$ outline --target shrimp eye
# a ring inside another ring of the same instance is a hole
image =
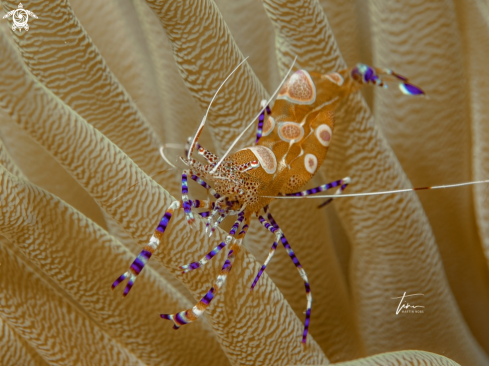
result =
[[[251,164],[252,168],[258,168],[259,166],[259,162],[256,160],[252,161]]]
[[[202,147],[199,148],[199,153],[203,153],[205,149]]]

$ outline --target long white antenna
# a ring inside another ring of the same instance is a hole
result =
[[[275,96],[279,91],[287,79],[296,61],[297,57],[296,55],[292,64],[284,78],[281,82],[279,86],[272,95],[263,108],[258,114],[256,117],[254,117],[250,123],[234,141],[226,152],[220,159],[213,169],[211,170],[209,174],[214,174],[217,169],[224,159],[225,159],[232,149],[250,127],[254,124],[256,120],[266,108],[274,98]]]
[[[319,198],[335,198],[333,199],[342,198],[355,197],[370,196],[391,194],[423,190],[452,188],[456,187],[474,185],[480,184],[489,183],[489,180],[483,180],[477,181],[466,182],[455,184],[435,186],[404,189],[384,191],[372,192],[361,193],[347,194],[320,195],[300,196],[260,196],[265,198],[288,199],[300,199],[306,198],[310,199]]]
[[[160,152],[160,154],[164,161],[168,164],[174,168],[176,168],[176,166],[169,161],[166,157],[164,153],[164,150],[165,146],[163,146],[165,145],[161,146],[159,150]]]
[[[235,72],[249,57],[248,55],[244,60],[239,63],[235,68],[227,77],[218,88],[210,102],[206,112],[196,133],[193,139],[188,152],[187,159],[190,160],[191,156],[192,153],[197,142],[199,136],[203,129],[209,112],[212,104],[220,90],[224,85],[227,81]]]

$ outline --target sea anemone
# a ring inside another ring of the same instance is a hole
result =
[[[200,270],[183,275],[178,266],[199,259],[227,235],[221,228],[209,239],[202,219],[189,228],[182,212],[176,213],[160,246],[127,298],[109,288],[147,242],[168,205],[179,195],[179,171],[170,168],[159,156],[160,145],[182,145],[194,133],[216,89],[245,55],[251,58],[231,77],[213,104],[201,141],[220,156],[260,108],[260,101],[275,89],[296,56],[298,68],[326,74],[361,62],[394,69],[425,89],[429,98],[408,98],[395,89],[365,90],[347,97],[337,111],[335,132],[326,161],[311,185],[351,176],[350,192],[365,192],[489,179],[489,106],[485,96],[489,81],[489,8],[483,0],[368,0],[262,0],[108,0],[101,2],[82,0],[26,1],[22,4],[39,18],[29,18],[29,29],[11,30],[4,18],[0,28],[0,322],[0,364],[5,365],[283,365],[343,363],[350,365],[392,364],[489,365],[489,217],[487,185],[393,195],[337,199],[331,207],[319,210],[314,200],[276,200],[271,207],[308,274],[314,298],[310,332],[306,345],[301,344],[305,302],[303,284],[286,254],[279,250],[253,292],[248,291],[274,238],[255,221],[224,285],[204,317],[177,332],[158,315],[187,309],[210,288],[220,268],[223,254]],[[397,312],[401,295],[418,294],[424,312]],[[5,14],[19,7],[13,0],[0,0]],[[248,131],[239,148],[253,142],[253,131]],[[170,160],[181,154],[180,150],[170,150]]]

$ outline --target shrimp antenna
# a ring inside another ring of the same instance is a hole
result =
[[[199,137],[203,129],[209,112],[212,104],[220,90],[224,85],[227,81],[236,71],[249,57],[248,55],[243,61],[241,61],[227,77],[218,88],[210,102],[206,112],[202,120],[200,125],[197,130],[195,136],[194,136],[188,152],[187,159],[190,160],[191,156],[196,144]]]
[[[283,199],[318,198],[332,198],[336,199],[338,198],[357,197],[368,196],[383,195],[416,191],[422,190],[451,188],[465,186],[482,184],[489,183],[489,180],[482,180],[478,181],[473,181],[447,185],[433,186],[423,187],[404,189],[384,191],[372,192],[345,194],[320,195],[300,196],[260,196],[266,198]]]
[[[160,154],[164,161],[172,167],[176,169],[176,166],[170,162],[167,158],[164,153],[164,149],[167,148],[182,148],[182,145],[169,143],[169,144],[162,145],[159,150]]]
[[[234,141],[226,152],[210,172],[210,174],[214,174],[217,169],[224,159],[225,159],[232,149],[250,127],[254,124],[256,120],[271,102],[279,91],[287,79],[297,59],[296,55],[292,64],[284,78],[278,87],[275,91],[262,109],[258,114],[258,115],[254,117],[250,123]]]

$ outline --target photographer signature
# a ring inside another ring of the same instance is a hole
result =
[[[406,301],[405,301],[405,298],[413,296],[424,296],[424,294],[416,294],[406,295],[406,292],[404,292],[404,294],[400,297],[395,297],[390,299],[401,299],[398,306],[396,311],[396,315],[397,315],[404,309],[406,310],[411,308],[413,309],[420,308],[424,308],[424,306],[418,305],[411,305]],[[404,303],[403,303],[404,301],[406,302]]]

